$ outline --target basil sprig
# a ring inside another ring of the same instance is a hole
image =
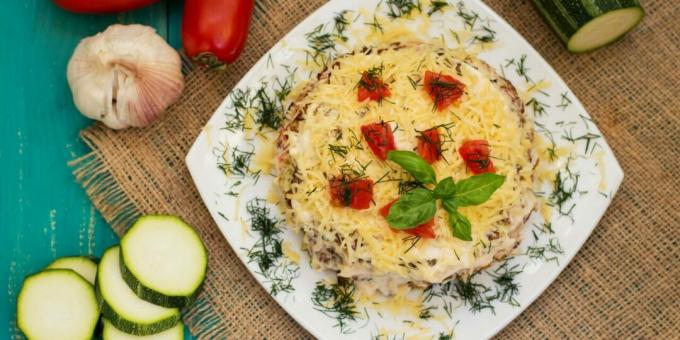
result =
[[[443,207],[447,212],[449,216],[448,222],[453,236],[462,240],[471,241],[471,225],[468,219],[458,211],[459,207],[478,205],[486,202],[497,189],[501,187],[505,180],[505,176],[488,173],[471,176],[456,183],[451,176],[437,182],[433,167],[416,153],[409,151],[390,151],[386,157],[399,165],[421,183],[434,185],[434,189],[420,188],[414,189],[403,195],[391,206],[387,219],[390,226],[396,229],[411,229],[432,219],[436,213],[436,201],[440,200]]]

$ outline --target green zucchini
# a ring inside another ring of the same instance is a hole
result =
[[[643,18],[644,12],[638,0],[533,0],[537,7],[543,16],[571,52],[578,53],[588,52],[607,45],[616,41],[636,26]]]
[[[114,327],[108,320],[104,319],[102,336],[103,340],[184,340],[184,326],[182,322],[178,322],[174,327],[156,334],[144,336],[139,336],[126,333]]]
[[[120,249],[117,245],[106,250],[99,263],[95,288],[103,316],[117,328],[127,333],[135,335],[148,335],[158,333],[174,327],[180,319],[180,311],[176,308],[167,308],[155,305],[139,298],[124,281],[120,272]]]
[[[93,286],[85,279],[74,271],[67,269],[47,269],[38,273],[29,276],[25,279],[17,300],[17,325],[28,339],[78,340],[91,339],[98,321],[100,313]]]
[[[97,269],[97,264],[92,258],[83,256],[74,256],[70,257],[66,257],[58,258],[45,268],[50,269],[68,269],[72,270],[81,276],[94,285]]]
[[[147,215],[140,218],[126,233],[121,240],[120,265],[121,274],[131,289],[141,298],[154,304],[166,307],[183,307],[191,302],[204,280],[207,267],[207,252],[197,233],[188,225],[179,218],[174,216]]]

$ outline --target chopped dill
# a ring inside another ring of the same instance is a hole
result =
[[[393,19],[399,18],[406,17],[410,16],[413,10],[421,11],[421,5],[419,0],[386,0],[386,3],[388,11],[387,15]]]
[[[228,172],[235,175],[242,177],[254,174],[249,170],[251,160],[254,154],[254,150],[248,151],[241,150],[237,147],[235,147],[232,152],[231,158],[232,160],[231,164],[228,164]]]
[[[335,156],[337,155],[339,157],[344,159],[347,155],[349,150],[349,147],[344,145],[339,145],[329,144],[328,147],[334,162],[336,160]]]
[[[548,244],[541,246],[528,246],[525,255],[526,255],[533,259],[539,259],[543,260],[547,262],[554,262],[557,264],[559,264],[558,256],[563,254],[564,252],[557,238],[552,238],[548,240]]]
[[[421,237],[419,236],[411,235],[413,236],[409,236],[402,239],[403,242],[410,242],[410,244],[408,248],[404,251],[404,254],[408,253],[411,249],[415,247],[417,243],[421,240]]]
[[[437,0],[432,0],[430,4],[430,8],[428,9],[427,16],[431,16],[435,13],[439,12],[443,12],[444,8],[449,6],[448,2],[447,1]]]
[[[464,24],[470,29],[474,29],[475,25],[480,18],[479,14],[473,11],[469,11],[467,10],[462,2],[459,2],[457,8],[457,14],[462,20],[463,18]]]
[[[565,131],[562,137],[563,139],[568,141],[572,143],[575,143],[582,140],[585,140],[585,147],[584,154],[588,154],[588,150],[594,151],[596,145],[591,141],[601,138],[601,136],[590,132],[580,136],[576,137],[573,136],[573,133],[570,129],[569,131]],[[593,147],[591,148],[591,144]]]
[[[452,331],[448,333],[440,332],[438,335],[437,340],[453,340],[453,331]]]
[[[564,110],[573,102],[569,99],[568,94],[568,92],[563,92],[565,93],[561,93],[560,104],[556,106],[560,108],[563,110]]]
[[[495,286],[496,294],[494,299],[498,300],[516,307],[519,306],[519,302],[515,299],[518,294],[520,286],[515,280],[517,275],[522,272],[522,268],[519,268],[519,264],[516,264],[510,267],[508,259],[497,268],[488,274],[493,278],[493,282],[497,285]]]
[[[314,52],[315,57],[330,50],[335,50],[336,44],[333,38],[332,34],[325,32],[324,25],[319,25],[313,30],[305,35],[308,43],[309,48]]]
[[[362,145],[361,138],[355,133],[353,129],[349,129],[350,134],[349,138],[350,144],[350,148],[356,149],[357,150],[364,150]]]
[[[282,231],[279,226],[281,221],[272,217],[270,209],[264,199],[256,198],[247,202],[246,209],[250,216],[251,229],[258,234],[259,238],[253,246],[247,250],[248,263],[256,263],[260,274],[271,284],[270,290],[270,294],[274,296],[281,292],[292,292],[294,288],[291,281],[299,276],[299,267],[291,262],[283,259],[282,242],[280,234]]]
[[[255,117],[255,121],[259,126],[259,130],[262,130],[265,126],[273,130],[278,130],[283,119],[283,108],[281,103],[276,96],[272,97],[267,93],[265,83],[256,93],[255,96],[257,104],[254,108]]]
[[[253,99],[252,99],[249,88],[245,90],[239,89],[235,89],[230,94],[230,104],[228,107],[229,111],[226,114],[226,123],[223,129],[232,132],[239,130],[243,130],[245,126],[245,122],[244,120],[249,110],[252,106]]]
[[[550,106],[540,101],[537,98],[533,97],[528,101],[528,102],[524,103],[531,108],[535,116],[542,116],[547,113],[546,112],[546,107],[550,107]]]
[[[420,310],[418,318],[425,320],[429,319],[433,317],[433,315],[432,311],[438,309],[434,306],[429,306]]]
[[[351,11],[347,10],[343,10],[335,15],[333,21],[334,25],[333,28],[335,37],[343,41],[347,41],[348,37],[345,34],[347,28],[350,24],[349,20],[346,18],[346,14]]]
[[[364,24],[371,27],[374,32],[377,32],[384,33],[382,24],[379,21],[377,17],[374,12],[373,19],[373,21],[369,22],[364,22]]]
[[[356,166],[349,164],[344,164],[340,166],[340,171],[342,175],[346,177],[348,181],[354,181],[366,177],[366,170],[372,161],[370,161],[367,163],[362,163],[355,159]]]
[[[578,191],[577,189],[580,177],[578,173],[573,173],[569,167],[569,162],[567,162],[564,170],[561,170],[556,173],[553,183],[553,191],[550,195],[548,201],[551,206],[556,207],[559,213],[564,216],[569,215],[573,208],[573,204],[569,209],[565,209],[566,204],[571,200],[574,194]]]
[[[417,188],[424,188],[425,186],[420,182],[416,180],[406,180],[408,181],[403,181],[399,182],[398,186],[399,190],[399,195],[402,195],[407,193]]]
[[[553,234],[555,233],[553,229],[552,224],[551,222],[544,222],[541,224],[534,224],[533,227],[542,234]]]
[[[315,309],[332,318],[336,319],[336,323],[335,327],[339,328],[341,333],[345,334],[352,333],[348,327],[348,323],[356,320],[359,315],[354,299],[355,287],[351,281],[338,276],[338,282],[328,286],[321,281],[317,282],[311,297],[312,302],[315,307]]]
[[[315,185],[312,190],[306,191],[306,195],[309,196],[318,190],[318,189]]]
[[[495,41],[496,37],[496,31],[490,28],[489,25],[486,24],[481,27],[481,30],[482,34],[476,35],[474,36],[473,41],[484,43],[490,43]]]
[[[518,76],[522,77],[524,78],[526,82],[531,82],[531,80],[528,74],[529,69],[527,68],[525,64],[527,55],[526,54],[522,54],[519,60],[515,60],[514,58],[506,60],[506,64],[505,67],[509,67],[509,66],[513,65]]]
[[[218,212],[218,215],[224,219],[225,221],[229,221],[229,220],[224,213],[220,212]]]
[[[489,298],[488,293],[490,293],[491,289],[480,283],[473,281],[474,275],[472,275],[466,279],[461,278],[453,281],[448,282],[443,286],[450,286],[444,288],[450,295],[463,301],[464,305],[468,306],[470,311],[474,313],[477,313],[487,309],[494,313],[495,313],[495,308],[491,303],[492,299]]]
[[[415,79],[414,79],[409,76],[407,76],[407,78],[409,81],[409,82],[415,91],[418,87],[422,86],[421,82],[422,80],[421,78]]]

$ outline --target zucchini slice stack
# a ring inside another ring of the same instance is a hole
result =
[[[150,215],[139,218],[122,238],[119,246],[113,246],[105,251],[99,264],[89,257],[65,257],[56,260],[43,271],[26,278],[18,299],[17,315],[19,328],[31,339],[91,339],[98,328],[102,329],[101,335],[104,340],[144,339],[167,340],[184,339],[184,331],[180,310],[192,302],[203,283],[207,268],[207,252],[197,233],[177,216]],[[97,328],[100,312],[102,316],[102,323]]]

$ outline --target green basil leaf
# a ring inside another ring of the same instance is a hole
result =
[[[396,163],[413,176],[417,180],[425,184],[432,184],[436,183],[436,176],[433,168],[422,158],[414,152],[410,151],[389,151],[386,158]]]
[[[434,190],[434,196],[441,199],[450,198],[454,196],[456,190],[456,186],[454,181],[451,176],[444,179],[438,182]]]
[[[410,229],[428,221],[436,214],[436,201],[431,191],[423,188],[417,188],[400,197],[400,199],[391,206],[387,219],[388,223],[392,228],[399,229]]]
[[[490,197],[505,181],[505,176],[488,173],[485,174],[475,175],[459,181],[456,185],[456,191],[454,197],[458,206],[461,207],[481,204],[487,201]]]
[[[450,213],[453,213],[457,211],[457,204],[455,198],[446,198],[441,200],[442,204],[442,205],[445,210]]]
[[[451,230],[453,236],[459,239],[466,241],[472,241],[471,232],[471,225],[468,219],[463,215],[456,211],[454,212],[449,212],[449,226]]]

